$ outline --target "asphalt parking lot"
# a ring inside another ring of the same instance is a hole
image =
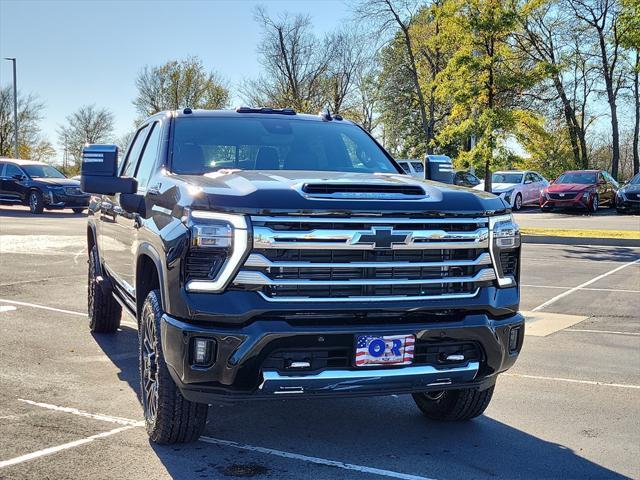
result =
[[[22,207],[0,207],[0,479],[129,478],[248,478],[323,479],[364,478],[431,479],[536,478],[640,478],[640,248],[526,244],[523,252],[522,309],[532,313],[523,352],[514,369],[499,379],[494,398],[484,417],[465,424],[441,424],[425,420],[408,396],[316,401],[287,401],[211,406],[206,436],[193,445],[151,446],[141,425],[142,411],[138,401],[137,342],[135,324],[126,316],[117,335],[90,335],[86,319],[86,283],[85,218],[70,213],[48,213],[34,218]]]

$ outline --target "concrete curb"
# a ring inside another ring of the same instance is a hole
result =
[[[522,239],[524,243],[550,244],[569,245],[586,245],[601,246],[624,247],[636,247],[640,248],[640,240],[636,239],[612,238],[577,237],[546,236],[542,235],[523,235]]]

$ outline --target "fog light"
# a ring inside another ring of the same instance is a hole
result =
[[[520,327],[516,327],[511,329],[509,335],[509,352],[512,353],[516,351],[518,346],[519,340],[519,336],[521,328]]]
[[[215,341],[210,339],[202,338],[194,338],[193,343],[193,350],[192,354],[193,364],[197,366],[207,366],[211,364],[215,351]]]

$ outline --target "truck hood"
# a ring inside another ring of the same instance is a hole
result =
[[[374,174],[337,172],[276,170],[272,171],[234,170],[223,170],[203,175],[176,175],[186,186],[185,195],[193,197],[193,208],[205,208],[246,213],[292,213],[330,212],[334,213],[349,212],[386,213],[394,211],[427,213],[456,212],[462,214],[491,214],[505,209],[506,205],[499,199],[490,194],[461,187],[423,180],[400,174]],[[306,185],[339,187],[348,190],[352,187],[362,190],[390,187],[417,186],[422,188],[424,195],[408,199],[392,199],[378,194],[343,193],[335,198],[325,198],[319,195],[305,193]]]

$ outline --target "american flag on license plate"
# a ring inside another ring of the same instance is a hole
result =
[[[380,364],[405,365],[412,363],[414,355],[415,339],[414,335],[390,335],[388,336],[359,336],[356,345],[355,365],[360,366]],[[384,342],[385,346],[384,352],[379,355],[373,355],[370,348],[372,341],[377,341],[377,345],[381,345],[379,341]]]

